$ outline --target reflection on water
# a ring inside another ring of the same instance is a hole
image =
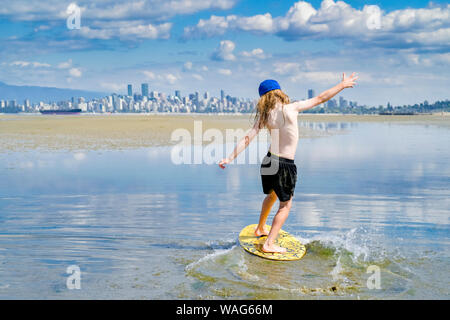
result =
[[[298,124],[300,128],[306,128],[318,131],[330,132],[343,131],[347,130],[350,128],[354,128],[358,126],[358,123],[354,122],[312,122],[300,121]]]
[[[301,139],[296,157],[299,179],[290,216],[284,228],[307,244],[307,255],[300,261],[281,263],[266,260],[247,254],[236,243],[238,232],[247,224],[256,223],[263,197],[260,181],[258,164],[231,165],[224,171],[213,165],[173,165],[170,160],[170,148],[153,148],[145,150],[38,153],[34,152],[0,154],[0,298],[134,298],[143,299],[215,298],[300,299],[313,297],[334,298],[448,298],[447,270],[449,265],[450,153],[447,147],[449,132],[447,128],[397,125],[386,123],[313,123],[301,122],[301,126],[316,130],[339,131],[343,133],[318,139]],[[81,290],[66,289],[66,267],[77,264],[81,270]],[[368,277],[367,268],[373,264],[381,268],[381,290],[369,290],[366,284]]]

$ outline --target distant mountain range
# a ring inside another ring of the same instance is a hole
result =
[[[16,100],[18,103],[23,104],[23,100],[27,99],[32,103],[37,103],[41,101],[46,103],[66,100],[70,100],[73,96],[75,98],[82,97],[88,100],[95,98],[100,98],[109,95],[107,93],[69,89],[51,87],[29,86],[23,86],[9,85],[0,81],[0,100]]]

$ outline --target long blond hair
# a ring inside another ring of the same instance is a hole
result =
[[[262,95],[257,104],[256,108],[255,123],[257,123],[259,129],[266,128],[268,120],[270,111],[274,108],[277,103],[281,103],[283,106],[290,103],[290,99],[283,91],[279,89],[275,89],[268,92]],[[284,112],[282,109],[283,113],[283,118],[285,122]]]

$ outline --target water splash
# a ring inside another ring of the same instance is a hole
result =
[[[309,252],[319,256],[328,257],[332,256],[336,257],[336,263],[342,263],[341,258],[345,257],[350,259],[355,264],[363,264],[380,262],[384,262],[388,255],[383,245],[380,241],[380,235],[376,230],[372,230],[362,227],[358,227],[338,234],[319,234],[310,238],[296,237],[304,244],[305,244]]]
[[[219,242],[215,241],[211,241],[207,242],[208,247],[213,250],[213,251],[200,258],[200,259],[190,263],[185,267],[185,271],[188,272],[190,271],[197,266],[207,261],[208,261],[212,260],[233,250],[236,246],[236,242],[235,240],[232,242],[228,240],[229,241],[221,241]]]

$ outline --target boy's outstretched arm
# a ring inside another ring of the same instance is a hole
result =
[[[237,144],[234,150],[229,156],[228,158],[224,158],[219,162],[219,166],[223,169],[225,169],[225,165],[233,161],[250,143],[256,135],[258,135],[260,129],[259,128],[256,122],[255,124],[246,134]]]
[[[316,97],[307,100],[301,101],[297,101],[293,103],[295,109],[299,112],[305,111],[323,103],[329,100],[341,91],[346,88],[353,88],[356,83],[358,76],[354,73],[349,77],[346,78],[345,73],[343,73],[343,77],[341,82],[337,85],[332,88],[325,91],[320,94]]]

